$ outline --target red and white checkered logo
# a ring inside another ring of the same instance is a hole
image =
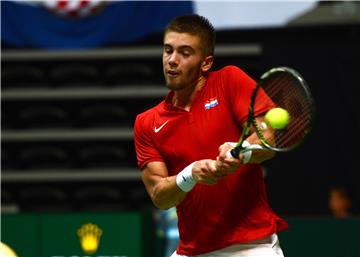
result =
[[[42,2],[45,7],[57,15],[68,18],[83,18],[88,16],[93,15],[100,11],[106,2],[107,1],[101,0],[44,0]]]

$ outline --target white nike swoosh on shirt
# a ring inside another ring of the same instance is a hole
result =
[[[167,121],[163,123],[160,127],[157,128],[157,127],[154,128],[154,132],[157,133],[167,124],[169,120],[167,120]]]

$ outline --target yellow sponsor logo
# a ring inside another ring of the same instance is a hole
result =
[[[90,223],[86,224],[85,224],[78,229],[77,233],[79,237],[80,241],[80,244],[83,251],[88,254],[92,254],[96,252],[98,250],[100,242],[100,238],[102,234],[102,230],[95,224]]]

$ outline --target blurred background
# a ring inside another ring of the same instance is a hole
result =
[[[167,23],[178,15],[196,13],[208,17],[218,31],[214,70],[230,64],[239,66],[256,80],[267,69],[277,66],[289,66],[299,71],[305,78],[315,97],[317,115],[314,130],[305,143],[294,152],[282,154],[263,164],[270,204],[275,211],[289,222],[290,230],[279,235],[286,256],[329,256],[353,257],[360,256],[360,204],[360,171],[358,162],[359,94],[357,90],[360,54],[360,2],[353,1],[101,1],[54,1],[1,1],[1,241],[11,247],[19,257],[120,256],[169,256],[177,242],[176,215],[173,209],[166,211],[155,210],[140,179],[140,172],[137,167],[133,139],[133,125],[136,115],[157,104],[167,93],[162,76],[162,32]]]

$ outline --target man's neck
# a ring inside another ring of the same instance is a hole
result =
[[[197,82],[191,87],[182,90],[176,91],[175,90],[174,96],[172,100],[174,106],[181,109],[188,111],[190,111],[190,109],[194,100],[195,96],[198,91],[202,89],[206,82],[206,78],[202,75]]]

